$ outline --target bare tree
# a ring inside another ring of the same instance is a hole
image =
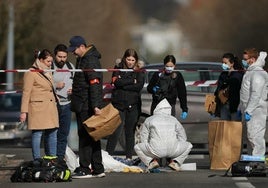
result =
[[[62,1],[46,0],[46,4],[42,12],[42,23],[44,26],[41,36],[43,37],[42,44],[52,50],[57,43],[63,43],[68,45],[70,37],[74,35],[83,35],[90,45],[92,42],[98,49],[102,55],[101,63],[104,68],[113,68],[115,59],[122,56],[126,48],[134,47],[130,35],[129,29],[138,22],[138,17],[129,5],[129,0],[76,0],[78,1],[68,0]],[[105,73],[106,80],[110,79],[110,75]],[[71,60],[75,61],[72,56],[70,56]],[[53,8],[50,6],[53,5]]]

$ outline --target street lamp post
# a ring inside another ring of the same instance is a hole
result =
[[[10,1],[9,6],[9,15],[8,32],[7,50],[7,69],[9,70],[13,70],[14,68],[14,6],[12,1]],[[11,90],[14,88],[13,84],[14,76],[12,72],[8,72],[10,73],[6,73],[6,79],[8,84],[7,84],[6,88],[7,90]]]

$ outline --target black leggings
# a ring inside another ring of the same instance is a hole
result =
[[[126,151],[125,149],[126,154],[126,158],[130,158],[131,159],[133,154],[135,141],[135,130],[139,115],[139,108],[137,104],[130,109],[126,109],[122,111],[120,110],[119,110],[122,123],[120,125],[113,134],[109,136],[106,148],[106,151],[111,155],[115,154],[114,153],[115,148],[117,144],[118,140],[121,135],[123,129],[123,127],[125,131],[126,145]]]

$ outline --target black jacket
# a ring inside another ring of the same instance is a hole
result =
[[[135,105],[140,105],[141,101],[141,91],[143,87],[144,83],[144,72],[132,72],[117,71],[113,72],[113,78],[115,78],[115,80],[113,83],[115,87],[114,88],[112,92],[112,103],[118,110],[130,109]],[[119,69],[123,68],[123,66],[121,62],[120,64],[115,66],[115,69]],[[136,80],[136,84],[135,82],[134,80]]]
[[[84,54],[84,56],[77,58],[76,67],[76,69],[81,69],[86,71],[80,72],[76,72],[73,79],[72,93],[71,98],[71,103],[72,111],[76,112],[80,112],[82,110],[92,110],[93,113],[95,107],[102,108],[103,106],[103,102],[102,98],[103,92],[103,76],[102,72],[98,72],[90,71],[88,70],[95,69],[101,69],[101,65],[99,60],[101,57],[101,55],[93,45],[92,45],[88,51]],[[98,79],[100,83],[96,84],[90,84],[90,80],[94,80],[94,79]]]
[[[229,75],[229,72],[225,71],[221,73],[218,80],[218,85],[214,93],[214,94],[216,97],[216,105],[217,103],[215,115],[219,117],[220,117],[220,110],[222,105],[218,97],[218,94],[219,90],[224,89],[228,87],[229,95],[228,100],[230,113],[232,113],[236,112],[240,101],[240,92],[241,84],[243,76],[244,73],[240,71],[232,71]]]
[[[166,74],[163,70],[163,72],[155,72],[147,87],[147,91],[152,94],[153,99],[153,103],[158,103],[164,98],[166,98],[171,105],[177,104],[176,103],[177,96],[180,102],[180,106],[183,112],[188,112],[187,101],[187,93],[184,79],[180,72],[174,72],[170,74]],[[159,86],[160,88],[155,94],[153,90],[155,86]]]

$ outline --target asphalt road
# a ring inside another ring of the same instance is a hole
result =
[[[72,182],[62,183],[10,183],[9,178],[13,172],[12,167],[16,166],[16,162],[23,160],[31,160],[31,148],[1,148],[0,150],[0,154],[4,154],[9,157],[7,161],[14,161],[13,166],[8,166],[11,168],[0,168],[0,187],[6,188],[13,187],[19,187],[23,188],[34,187],[64,188],[79,187],[102,188],[104,187],[115,188],[135,188],[139,187],[154,188],[163,187],[167,188],[172,187],[189,187],[193,188],[198,187],[198,188],[203,187],[223,188],[227,187],[232,188],[251,188],[255,187],[258,188],[267,187],[268,183],[268,177],[253,177],[249,178],[241,177],[236,178],[232,177],[221,177],[226,171],[212,170],[209,169],[209,156],[205,154],[191,154],[188,159],[186,159],[185,163],[197,163],[197,171],[166,172],[156,173],[106,173],[106,178],[78,179],[73,179]]]

